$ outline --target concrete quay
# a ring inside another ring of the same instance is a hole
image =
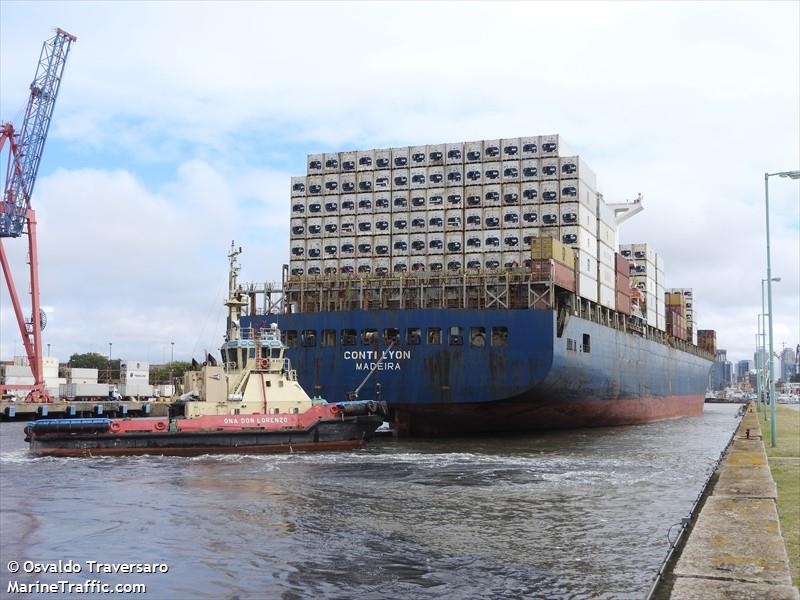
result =
[[[733,442],[716,473],[717,478],[692,529],[672,572],[673,582],[669,597],[675,600],[724,599],[799,600],[798,589],[792,586],[789,562],[780,528],[776,502],[777,492],[770,470],[757,416],[751,405],[740,424]]]
[[[3,399],[0,403],[0,420],[34,420],[38,418],[77,417],[98,417],[107,416],[112,417],[133,416],[168,416],[171,402],[145,400],[85,401],[77,401],[59,400],[49,403],[10,402]]]

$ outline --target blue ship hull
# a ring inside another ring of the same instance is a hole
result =
[[[398,310],[326,312],[243,317],[243,327],[261,327],[275,321],[286,335],[296,331],[297,343],[286,351],[305,390],[334,402],[343,400],[362,382],[388,345],[382,337],[377,343],[362,343],[361,331],[372,329],[382,333],[390,327],[399,331],[399,342],[393,346],[361,391],[361,398],[380,398],[388,403],[395,427],[404,435],[467,434],[629,424],[701,413],[711,359],[572,315],[567,321],[561,335],[557,335],[556,313],[551,310],[463,309]],[[433,327],[442,330],[441,344],[428,344],[427,331]],[[357,330],[355,345],[342,345],[342,331]],[[409,344],[408,329],[421,329],[420,344]],[[485,345],[472,345],[471,336],[483,327]],[[462,344],[448,336],[451,327],[462,327]],[[494,340],[493,330],[502,332],[504,327],[508,334]]]

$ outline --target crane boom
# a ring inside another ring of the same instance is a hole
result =
[[[15,142],[16,148],[16,156],[9,160],[0,218],[0,237],[18,237],[23,233],[27,213],[36,178],[69,50],[76,37],[60,29],[56,29],[56,35],[43,44],[34,79],[30,86],[30,94],[22,127]],[[13,143],[13,129],[7,125],[3,129],[4,138],[10,134]]]
[[[31,197],[70,46],[78,38],[60,29],[56,29],[56,36],[44,42],[34,79],[30,86],[30,95],[22,127],[18,134],[10,122],[0,126],[0,152],[8,142],[9,152],[5,184],[0,209],[0,262],[33,377],[34,384],[0,385],[0,398],[15,390],[28,390],[26,402],[51,402],[43,376],[41,332],[44,326],[44,313],[40,310],[36,220],[35,212],[31,206]],[[30,320],[25,319],[2,238],[17,238],[26,232],[27,224],[31,304]]]

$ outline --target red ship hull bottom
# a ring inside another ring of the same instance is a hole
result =
[[[392,406],[392,423],[399,436],[468,435],[593,427],[604,427],[640,424],[702,414],[705,396],[699,395],[645,397],[618,399],[586,399],[574,400],[552,399],[514,399],[488,403]]]

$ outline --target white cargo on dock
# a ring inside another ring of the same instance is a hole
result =
[[[69,399],[80,398],[91,398],[106,399],[109,395],[109,385],[105,383],[67,383],[59,385],[59,393],[61,397]],[[138,384],[130,384],[135,386]]]
[[[146,383],[126,383],[128,382],[119,384],[118,389],[119,393],[124,397],[149,397],[153,396],[153,386]]]

